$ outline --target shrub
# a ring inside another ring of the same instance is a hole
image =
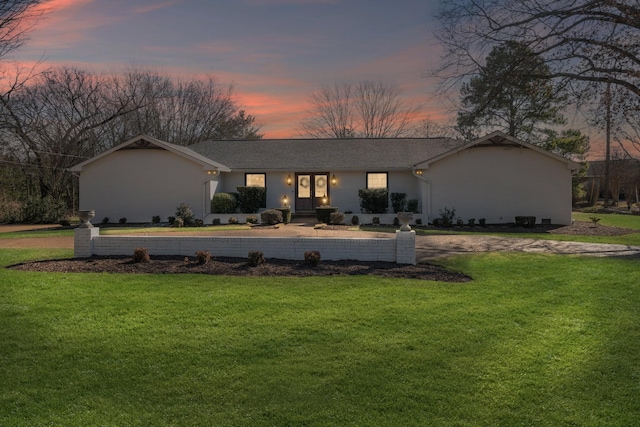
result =
[[[280,211],[282,214],[282,222],[286,224],[291,222],[291,216],[292,216],[291,212],[291,208],[287,207],[285,208],[276,208],[276,210]]]
[[[21,220],[28,223],[57,223],[66,216],[66,204],[61,200],[57,200],[50,197],[41,198],[37,197],[29,197],[22,206],[21,216]]]
[[[274,209],[267,209],[261,213],[261,222],[264,224],[272,225],[283,222],[282,221],[282,212],[278,210]]]
[[[259,251],[251,251],[248,253],[247,264],[250,266],[254,267],[259,265],[265,262],[265,260],[263,252]]]
[[[390,195],[391,199],[391,203],[393,210],[394,213],[402,212],[406,211],[407,202],[406,201],[406,193],[400,193],[394,192]]]
[[[211,254],[207,251],[197,251],[195,254],[196,260],[198,264],[205,265],[209,263],[211,259]]]
[[[194,215],[192,210],[190,206],[185,203],[181,203],[177,208],[175,214],[177,218],[181,218],[184,226],[189,226],[193,225],[194,221]]]
[[[266,207],[266,187],[249,187],[243,186],[241,187],[237,187],[238,197],[238,207],[242,213],[257,213],[262,208]]]
[[[174,224],[176,217],[172,216],[168,216],[168,218],[167,218],[170,225],[174,225]]]
[[[478,221],[480,226],[484,227],[486,224],[486,219],[484,218],[480,218]]]
[[[456,220],[456,224],[458,227],[462,227],[464,224],[464,220],[463,222],[462,218],[458,217]]]
[[[407,212],[419,213],[418,212],[418,199],[409,199],[409,201],[407,201]]]
[[[133,254],[132,261],[135,263],[145,263],[150,262],[150,258],[149,254],[148,249],[143,247],[140,247],[135,249]]]
[[[231,193],[215,193],[212,200],[212,213],[222,213],[227,214],[236,212],[238,204],[237,199],[235,195]]]
[[[103,224],[108,224],[110,220],[109,217],[104,217],[101,222]]]
[[[175,227],[180,228],[184,227],[184,220],[180,217],[176,217],[172,225]]]
[[[421,218],[417,218],[416,220],[415,218],[415,224],[418,225],[422,225],[422,220]]]
[[[0,202],[0,223],[22,222],[22,206],[21,202],[8,200]]]
[[[394,217],[393,221],[393,225],[396,226],[400,226],[400,222],[398,217]]]
[[[468,225],[472,227],[475,226],[475,218],[472,218],[468,220]]]
[[[199,219],[195,219],[194,222],[195,227],[202,227],[204,224],[203,220],[198,218]]]
[[[373,217],[372,220],[372,224],[376,225],[380,225],[380,218],[378,217]]]
[[[121,224],[125,224],[127,222],[127,218],[125,217],[123,217],[119,219],[119,223]]]
[[[249,216],[246,218],[246,222],[250,224],[257,224],[258,222],[258,218],[255,216]]]
[[[316,219],[318,223],[321,223],[328,224],[331,222],[330,215],[335,212],[339,212],[337,207],[331,207],[325,206],[323,207],[319,207],[315,209],[316,213]]]
[[[161,217],[156,215],[152,217],[152,223],[155,224],[159,224],[161,221]]]
[[[212,221],[212,225],[220,225],[221,223],[221,222],[220,218],[214,218]]]
[[[235,217],[230,217],[228,220],[228,224],[238,224],[239,222],[237,218]]]
[[[353,215],[351,219],[351,224],[354,225],[359,225],[359,217],[357,215]]]
[[[339,225],[343,223],[345,217],[343,213],[339,212],[332,212],[330,215],[330,219],[329,223],[335,225]]]
[[[382,189],[359,189],[360,206],[363,213],[385,213],[388,208],[388,189],[384,188]]]
[[[445,227],[452,227],[455,216],[455,208],[450,209],[445,206],[442,210],[439,210],[440,218],[439,224],[440,224]],[[434,223],[435,225],[435,220]]]
[[[63,219],[59,221],[59,224],[64,227],[69,227],[71,224],[69,220],[67,219]]]
[[[526,227],[532,227],[534,226],[536,221],[536,217],[534,216],[517,216],[516,215],[515,220],[517,226]]]
[[[312,266],[317,266],[321,260],[321,256],[319,251],[306,251],[304,254],[304,263]]]

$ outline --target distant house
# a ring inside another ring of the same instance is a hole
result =
[[[568,224],[571,220],[571,177],[580,164],[498,132],[468,143],[447,139],[402,138],[398,139],[304,139],[209,141],[184,148],[144,135],[138,136],[73,167],[80,179],[80,209],[95,209],[97,221],[107,216],[113,221],[126,216],[128,222],[149,222],[155,214],[164,218],[175,214],[176,207],[181,203],[190,204],[196,217],[210,223],[212,196],[218,192],[235,192],[238,186],[264,186],[267,192],[266,208],[281,207],[285,196],[293,212],[310,212],[325,201],[345,212],[361,213],[358,190],[362,188],[387,188],[390,193],[405,193],[408,199],[417,199],[420,213],[416,216],[430,222],[445,208],[454,209],[462,220],[485,218],[488,223],[506,223],[521,215],[549,219],[556,224]]]

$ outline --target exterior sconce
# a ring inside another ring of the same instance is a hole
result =
[[[328,198],[325,193],[325,195],[322,198],[322,205],[328,205]]]
[[[331,178],[331,185],[336,185],[337,183],[337,179],[334,173]]]
[[[284,195],[284,197],[282,199],[283,207],[288,207],[289,201],[288,197],[286,196],[288,195]]]
[[[416,175],[423,175],[423,170],[421,169],[417,169],[415,172]]]
[[[288,186],[291,186],[292,184],[292,179],[290,174],[289,174],[286,179],[286,182]]]
[[[207,170],[207,174],[210,175],[214,175],[214,176],[218,174],[218,171],[216,170]]]

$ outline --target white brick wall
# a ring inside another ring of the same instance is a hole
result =
[[[98,228],[92,228],[96,233],[78,233],[81,229],[76,229],[75,252],[77,257],[87,257],[91,255],[132,255],[136,247],[146,247],[151,255],[171,255],[194,256],[196,251],[208,250],[213,256],[238,257],[246,258],[249,251],[262,251],[267,258],[302,260],[306,251],[319,251],[324,260],[341,260],[348,259],[366,261],[385,261],[415,264],[415,232],[397,232],[395,238],[329,238],[307,237],[238,237],[218,236],[214,237],[172,236],[101,236],[97,234]]]

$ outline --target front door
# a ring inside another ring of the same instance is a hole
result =
[[[311,211],[324,204],[322,200],[326,198],[328,204],[329,190],[328,182],[329,174],[327,173],[298,173],[296,176],[296,201],[295,206],[296,212],[307,211]]]

